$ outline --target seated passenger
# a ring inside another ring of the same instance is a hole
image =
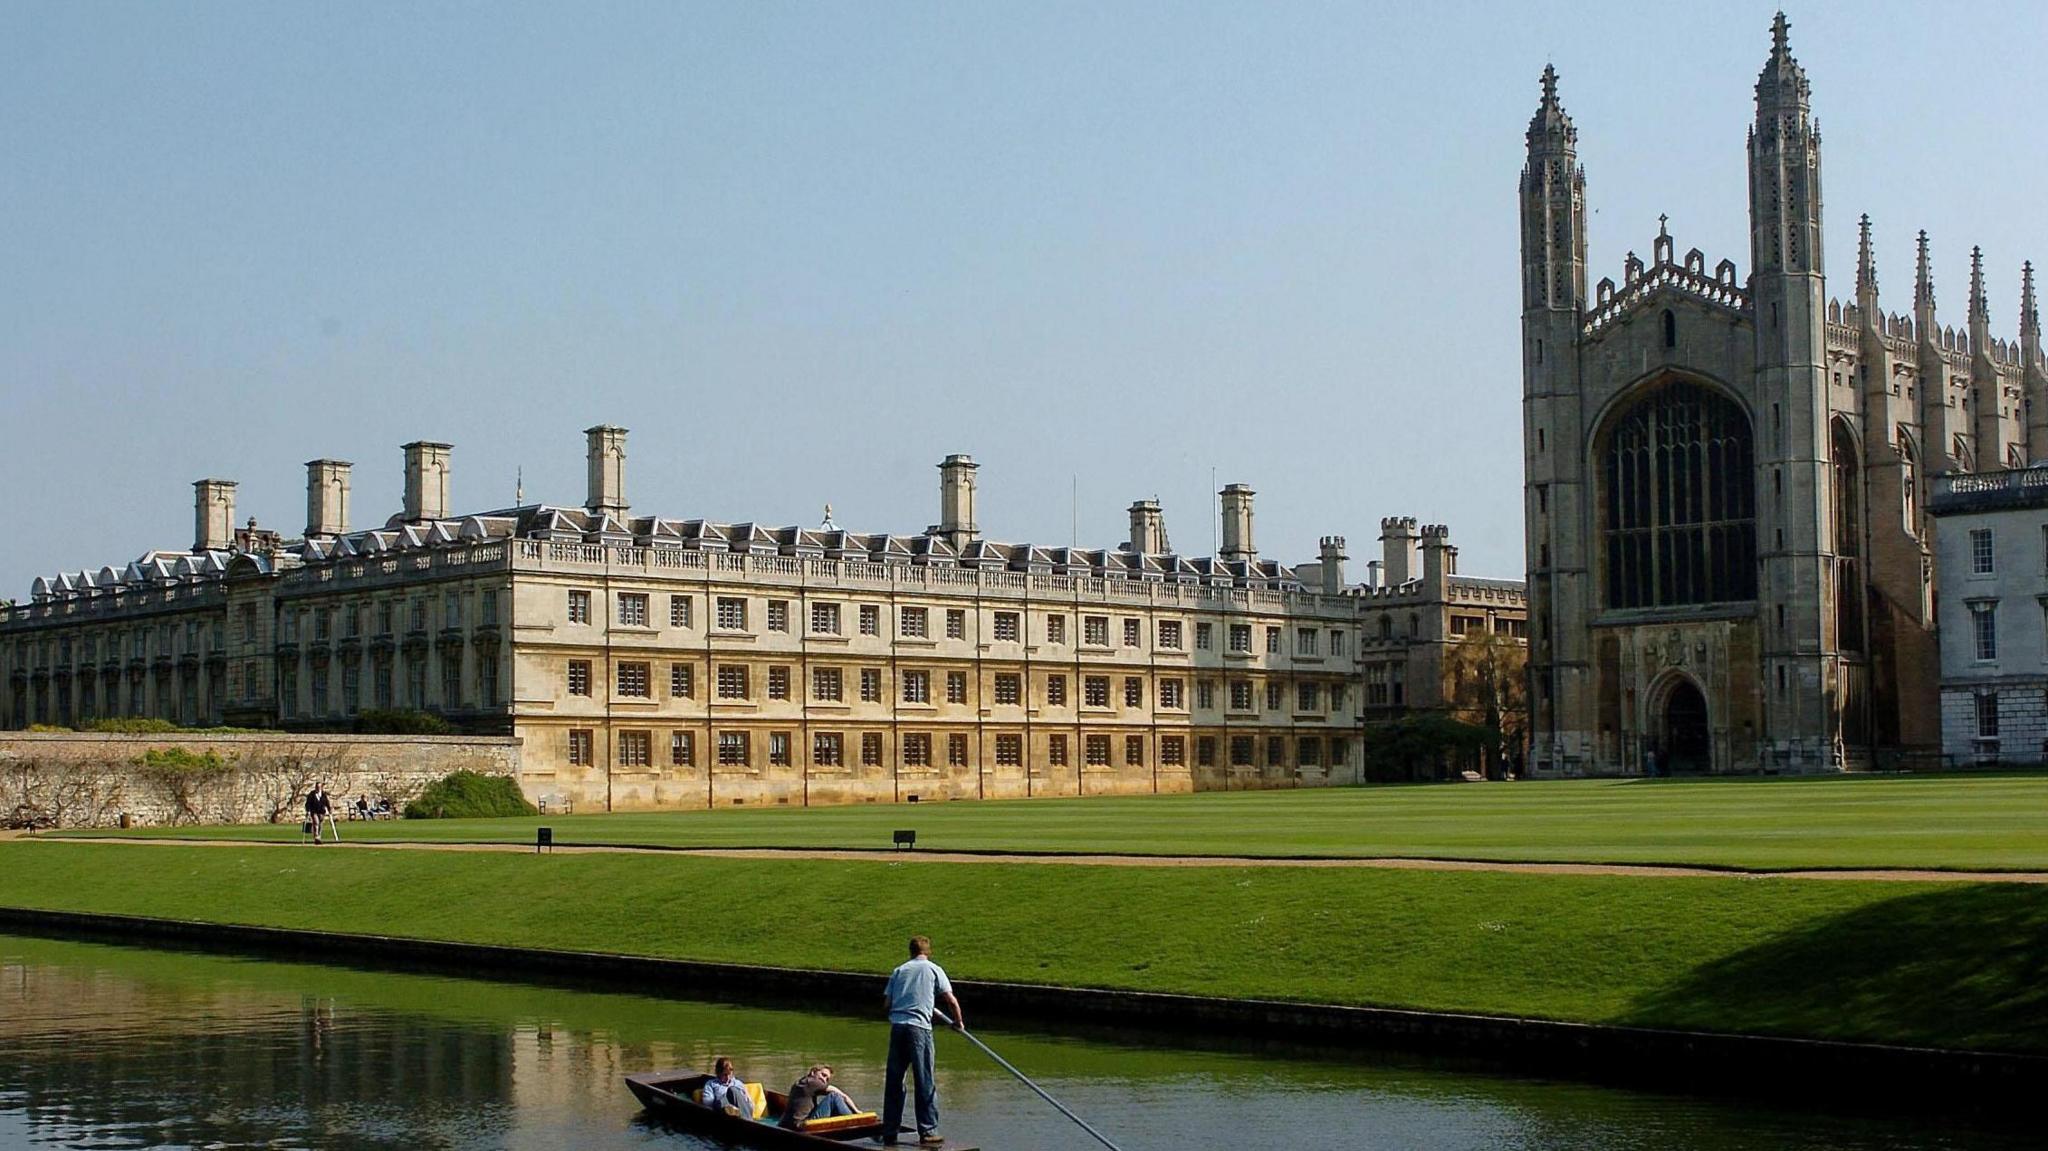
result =
[[[743,1082],[733,1074],[733,1061],[727,1057],[718,1057],[715,1062],[713,1077],[705,1081],[699,1100],[704,1106],[743,1118],[752,1119],[757,1117],[752,1100]]]
[[[822,1064],[812,1066],[805,1075],[792,1086],[788,1093],[788,1103],[780,1120],[780,1127],[801,1130],[809,1121],[855,1114],[860,1110],[844,1092],[831,1085],[832,1068]]]

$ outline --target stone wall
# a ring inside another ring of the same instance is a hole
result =
[[[390,798],[400,807],[431,781],[458,770],[517,777],[520,745],[512,738],[353,735],[8,733],[0,738],[0,821],[25,808],[64,827],[115,826],[124,814],[137,825],[297,822],[305,794],[315,780],[323,783],[338,807],[360,795]],[[156,749],[178,749],[196,756],[215,755],[222,765],[219,771],[151,769],[140,761]]]

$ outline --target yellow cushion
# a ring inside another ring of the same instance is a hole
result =
[[[748,1118],[758,1118],[765,1114],[767,1105],[764,1089],[760,1082],[748,1082],[743,1085],[753,1105],[753,1114]]]
[[[873,1112],[858,1112],[850,1115],[810,1120],[804,1126],[804,1131],[816,1133],[827,1133],[844,1129],[862,1127],[876,1123],[879,1117]]]

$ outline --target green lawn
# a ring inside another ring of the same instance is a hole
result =
[[[1583,1021],[2036,1051],[2048,1050],[2048,983],[2038,969],[2048,942],[2048,887],[1693,877],[1660,878],[1277,868],[1070,868],[1015,864],[729,859],[656,855],[564,855],[134,846],[26,841],[0,843],[0,904],[885,973],[913,930],[934,936],[941,961],[960,977],[1534,1016]]]
[[[883,806],[744,809],[647,814],[555,816],[539,820],[421,821],[344,825],[344,836],[401,840],[531,842],[536,822],[553,826],[558,843],[678,846],[887,847],[894,828],[916,828],[920,847],[929,849],[1286,856],[1392,856],[1502,860],[1677,863],[1752,869],[1875,867],[1970,869],[2048,869],[2048,775],[1994,776],[1829,777],[1696,781],[1572,781],[1471,785],[1348,788],[1266,792]],[[136,834],[293,840],[297,825],[195,829],[154,829]]]

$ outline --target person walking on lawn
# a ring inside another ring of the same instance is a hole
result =
[[[930,959],[931,943],[927,937],[917,935],[909,940],[909,959],[893,971],[884,994],[891,1028],[886,1065],[884,1107],[881,1141],[886,1145],[896,1144],[904,1109],[903,1075],[907,1070],[914,1076],[916,1124],[921,1144],[940,1146],[945,1141],[937,1132],[939,1117],[934,1069],[932,1020],[937,1000],[943,1000],[949,1010],[951,1027],[964,1028],[964,1016],[945,971]]]
[[[331,801],[321,784],[316,782],[308,793],[304,803],[307,819],[311,824],[315,845],[322,843],[322,821],[325,820],[336,841],[340,839],[338,829],[333,822]]]

